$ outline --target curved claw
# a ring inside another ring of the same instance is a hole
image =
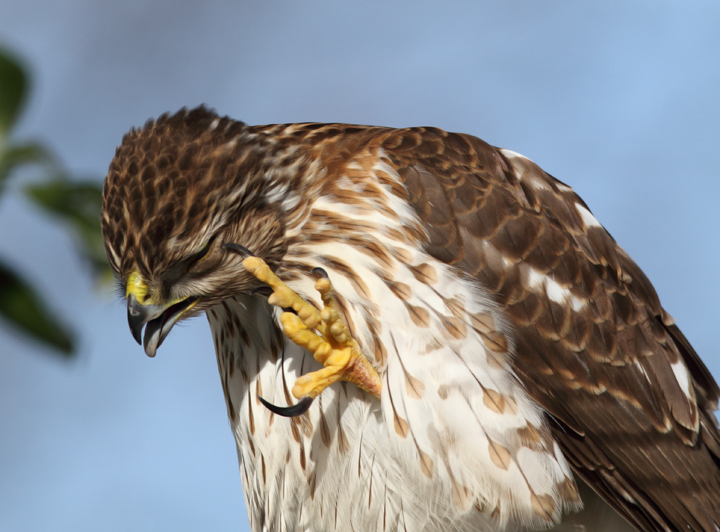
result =
[[[243,258],[251,257],[256,256],[252,252],[245,247],[238,244],[232,243],[228,243],[223,246],[223,248],[239,253]]]
[[[311,274],[317,275],[323,278],[328,279],[329,279],[329,275],[328,274],[324,269],[319,267],[316,267],[311,270]]]
[[[310,407],[314,399],[310,397],[304,397],[295,405],[288,407],[279,407],[270,403],[258,395],[257,397],[266,408],[277,415],[285,417],[295,417],[304,414]]]

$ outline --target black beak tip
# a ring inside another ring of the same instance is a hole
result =
[[[133,337],[139,345],[142,345],[142,330],[144,323],[143,316],[139,313],[137,311],[132,304],[128,306],[128,322],[131,333]]]
[[[304,414],[310,407],[314,399],[310,397],[303,397],[297,404],[289,407],[279,407],[270,403],[258,395],[257,397],[260,401],[267,409],[276,414],[283,417],[295,417]]]

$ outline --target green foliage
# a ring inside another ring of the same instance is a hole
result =
[[[8,54],[0,51],[0,143],[2,143],[2,135],[8,132],[11,128],[19,115],[26,93],[27,77],[20,64],[16,61]]]
[[[34,202],[45,210],[63,219],[70,225],[79,241],[80,251],[89,262],[95,274],[100,275],[107,274],[109,270],[99,223],[102,200],[102,190],[96,183],[70,181],[65,178],[58,178],[48,182],[31,185],[25,189],[27,194]]]
[[[62,220],[74,236],[82,255],[87,259],[96,275],[110,277],[109,269],[105,255],[99,220],[101,205],[101,187],[97,182],[79,181],[68,178],[50,151],[42,143],[30,141],[19,143],[12,143],[11,132],[18,119],[27,94],[28,78],[19,62],[0,49],[0,196],[7,190],[7,185],[15,170],[22,166],[33,165],[42,171],[43,179],[23,189],[27,197],[42,210]],[[56,352],[66,356],[72,355],[74,348],[73,336],[61,322],[49,310],[38,292],[16,272],[0,261],[0,317],[25,334],[54,348]]]
[[[44,147],[38,143],[30,142],[18,145],[4,146],[0,141],[0,149],[5,148],[0,151],[0,194],[2,193],[4,183],[14,169],[25,164],[45,162],[52,162],[52,157],[46,152]]]
[[[0,314],[12,324],[34,338],[41,341],[58,350],[65,355],[71,355],[73,348],[73,342],[68,332],[48,311],[45,305],[40,298],[30,286],[7,266],[0,262]]]

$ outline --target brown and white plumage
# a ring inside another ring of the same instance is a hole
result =
[[[210,322],[231,424],[235,435],[248,512],[253,530],[513,530],[551,527],[582,506],[574,478],[581,479],[639,530],[717,530],[720,522],[720,434],[714,414],[720,390],[700,359],[660,303],[652,285],[573,191],[519,154],[491,147],[477,138],[430,128],[397,129],[329,124],[247,126],[201,108],[164,116],[127,135],[115,155],[105,185],[102,223],[110,262],[124,284],[133,271],[147,282],[147,292],[156,308],[191,297],[195,305],[182,318],[205,311]],[[285,338],[259,284],[222,245],[238,242],[265,260],[294,291],[320,307],[311,269],[319,266],[328,272],[349,328],[384,380],[380,402],[353,385],[341,382],[326,389],[305,416],[279,419],[258,402],[257,395],[281,405],[295,402],[289,391],[297,377],[321,367],[310,354]],[[592,529],[598,516],[585,513],[567,519]]]

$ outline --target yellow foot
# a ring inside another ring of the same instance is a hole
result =
[[[333,287],[325,272],[320,269],[316,269],[322,276],[316,283],[315,288],[319,291],[324,304],[323,310],[319,311],[311,304],[301,298],[274,274],[263,260],[257,257],[248,257],[243,260],[243,266],[259,280],[269,285],[273,291],[267,302],[282,308],[292,308],[297,314],[285,311],[280,318],[285,335],[296,344],[310,351],[316,360],[324,365],[323,369],[301,376],[296,382],[292,390],[293,394],[303,405],[301,413],[309,408],[311,401],[330,385],[340,380],[352,383],[379,399],[382,385],[379,375],[361,351],[357,342],[352,336],[340,317]],[[289,412],[285,409],[279,409],[281,415],[298,415],[297,408]],[[263,401],[268,407],[273,406]]]

